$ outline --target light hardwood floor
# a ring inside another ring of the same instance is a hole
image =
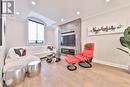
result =
[[[62,60],[61,62],[57,63],[48,64],[44,61],[42,61],[42,70],[40,75],[32,78],[26,78],[24,82],[20,85],[17,87],[130,87],[130,73],[129,73],[125,70],[120,69],[104,65],[93,63],[93,67],[90,69],[83,68],[78,66],[78,69],[75,71],[68,71],[66,67],[67,65],[67,63],[66,62]]]

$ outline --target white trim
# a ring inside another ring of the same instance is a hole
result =
[[[75,32],[71,32],[73,33],[69,33],[61,34],[61,36],[71,35],[75,35]]]
[[[113,63],[100,60],[92,60],[96,63],[107,65],[119,68],[128,70],[128,66],[126,65],[124,65]]]

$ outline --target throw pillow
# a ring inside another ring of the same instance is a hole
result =
[[[20,56],[21,56],[21,54],[20,50],[22,50],[22,48],[17,48],[19,49],[14,49],[15,53]]]
[[[25,48],[22,52],[22,56],[26,56],[26,51]]]
[[[20,56],[18,57],[25,56],[26,56],[26,49],[20,48],[16,49],[14,49],[15,53],[18,55]]]

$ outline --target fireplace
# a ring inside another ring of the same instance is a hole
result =
[[[75,49],[73,49],[61,48],[61,53],[71,55],[75,55]]]

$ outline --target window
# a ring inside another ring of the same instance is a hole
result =
[[[44,41],[44,26],[45,28],[44,24],[43,24],[29,20],[28,23],[28,40],[29,44],[42,44]]]

